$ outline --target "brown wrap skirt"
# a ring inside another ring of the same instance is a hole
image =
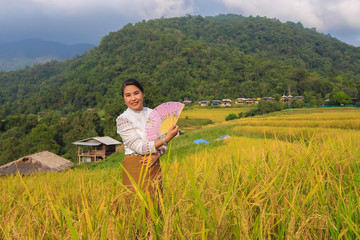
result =
[[[152,166],[146,170],[147,165],[140,163],[143,156],[141,155],[127,155],[124,159],[123,164],[125,171],[123,171],[123,184],[128,187],[131,191],[135,192],[135,188],[130,179],[129,174],[133,180],[145,194],[147,191],[150,195],[152,201],[154,201],[154,198],[157,193],[161,192],[162,188],[161,183],[161,170],[159,160]]]

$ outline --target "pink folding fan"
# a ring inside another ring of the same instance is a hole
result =
[[[145,127],[147,138],[149,141],[153,141],[161,136],[161,135],[166,134],[169,129],[175,124],[176,124],[184,106],[184,104],[177,102],[167,102],[158,106],[152,111],[147,120]]]

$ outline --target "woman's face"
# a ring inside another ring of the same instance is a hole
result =
[[[125,104],[130,108],[134,110],[139,111],[143,110],[143,104],[144,94],[139,88],[134,85],[129,85],[124,88],[124,96]]]

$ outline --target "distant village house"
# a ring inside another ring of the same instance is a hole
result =
[[[261,100],[266,101],[273,101],[276,99],[272,97],[264,97],[262,98],[261,99]]]
[[[295,100],[300,101],[304,101],[304,97],[302,96],[292,96],[290,87],[288,87],[288,96],[285,95],[285,91],[284,93],[280,100],[282,102],[288,102],[286,103],[291,104],[292,101]]]
[[[213,106],[217,106],[221,104],[221,101],[219,100],[213,100],[212,103]]]
[[[209,106],[210,102],[209,100],[204,100],[200,101],[200,106]]]
[[[290,102],[290,103],[294,100],[303,101],[304,99],[304,97],[302,96],[295,96],[295,97],[291,95],[285,96],[287,95],[283,95],[280,100],[282,102]]]
[[[232,104],[232,100],[230,99],[223,99],[221,103],[221,106],[231,106]]]
[[[240,105],[249,105],[258,103],[259,99],[253,98],[237,98],[236,102],[235,103],[235,104]]]

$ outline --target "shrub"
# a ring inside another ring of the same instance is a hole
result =
[[[346,94],[347,93],[341,92],[337,92],[331,96],[331,99],[335,104],[337,106],[351,104],[352,102],[351,97]]]
[[[227,121],[235,119],[237,119],[237,115],[234,113],[232,113],[228,115],[225,119]]]
[[[239,119],[246,116],[246,113],[244,112],[240,112],[239,114],[238,112],[238,117]]]
[[[213,121],[210,119],[205,119],[201,121],[200,124],[200,125],[204,125],[213,124]]]
[[[280,111],[286,108],[286,104],[278,101],[260,101],[256,108],[254,109],[252,109],[244,114],[241,115],[242,116],[246,117],[258,115],[266,114],[271,112]],[[240,113],[239,116],[240,117]]]

